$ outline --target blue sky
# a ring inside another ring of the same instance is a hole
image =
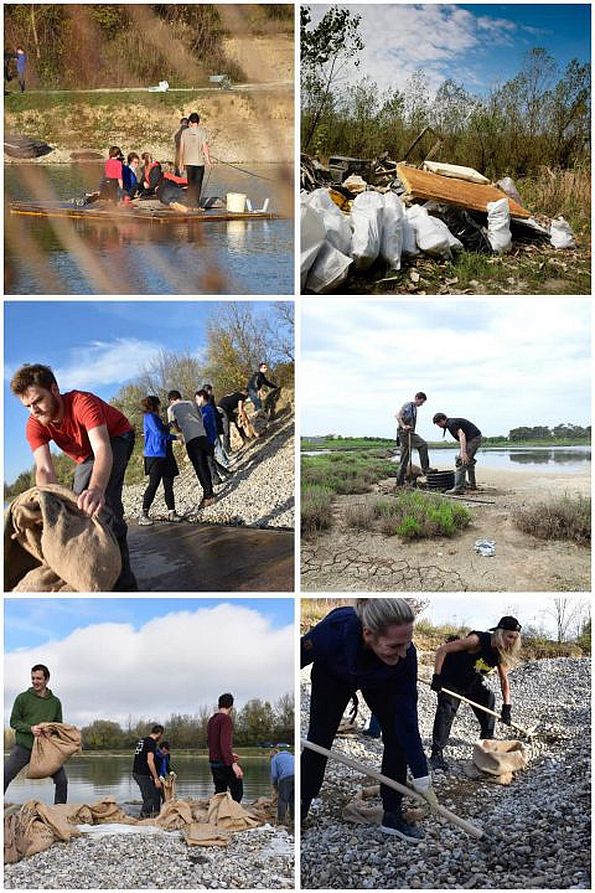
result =
[[[82,726],[98,717],[124,722],[128,717],[167,716],[174,712],[195,713],[201,705],[213,706],[220,692],[231,690],[240,709],[250,698],[274,701],[294,688],[294,599],[242,598],[215,599],[179,598],[134,599],[56,598],[5,598],[5,723],[16,694],[30,686],[30,667],[39,662],[48,666],[51,674],[50,686],[63,701],[65,720]]]
[[[5,410],[5,480],[10,481],[32,464],[29,448],[24,435],[27,413],[10,391],[9,382],[14,371],[23,363],[40,362],[53,367],[62,390],[77,388],[91,391],[109,401],[124,384],[136,377],[142,369],[161,350],[188,351],[199,356],[204,352],[207,322],[222,306],[221,302],[198,301],[112,302],[51,301],[9,302],[4,304],[5,372],[4,390]],[[254,314],[270,315],[272,303],[253,301]]]
[[[591,421],[590,301],[580,298],[547,298],[501,297],[489,299],[406,299],[389,301],[326,297],[323,301],[305,301],[302,310],[302,345],[300,369],[301,435],[341,434],[347,436],[395,436],[395,412],[420,389],[429,396],[425,411],[418,415],[418,432],[424,439],[439,439],[431,418],[437,410],[473,420],[486,436],[506,435],[510,429],[522,425],[555,425],[563,421],[588,426]]]
[[[590,59],[590,6],[586,4],[463,4],[420,4],[414,5],[378,4],[349,4],[349,8],[362,16],[360,30],[365,46],[359,68],[346,71],[345,76],[354,81],[367,74],[382,87],[402,87],[413,72],[422,68],[433,91],[448,77],[463,85],[471,92],[481,95],[497,84],[503,83],[517,73],[527,52],[536,47],[547,48],[562,70],[573,57],[585,62]],[[328,7],[322,5],[313,16],[316,22]]]

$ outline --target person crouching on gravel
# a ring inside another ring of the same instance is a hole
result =
[[[438,804],[431,783],[418,728],[417,707],[417,654],[412,642],[414,614],[407,600],[396,598],[356,599],[355,607],[340,607],[333,610],[301,639],[301,667],[312,663],[310,713],[308,740],[330,750],[347,704],[358,688],[370,709],[379,719],[384,744],[381,773],[400,783],[405,784],[408,764],[413,776],[413,787],[434,809]],[[401,809],[402,794],[392,788],[380,785],[383,808],[382,832],[398,836],[410,843],[417,843],[425,836],[420,829],[404,820]],[[327,758],[305,747],[301,759],[301,786],[302,820],[306,817],[312,801],[321,790]]]
[[[521,626],[515,617],[503,616],[496,627],[486,632],[473,631],[464,638],[446,642],[437,649],[431,688],[438,693],[438,702],[433,728],[430,767],[435,770],[447,770],[448,766],[442,754],[448,742],[453,722],[461,701],[445,693],[443,688],[456,692],[491,710],[495,708],[495,695],[484,683],[484,676],[498,670],[503,700],[500,720],[509,725],[511,721],[511,698],[508,671],[517,664],[521,645]],[[481,739],[493,739],[496,718],[476,707],[472,707],[479,722]]]

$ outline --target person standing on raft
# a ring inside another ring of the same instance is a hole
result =
[[[180,137],[180,146],[179,169],[185,168],[188,182],[188,206],[199,208],[200,197],[204,175],[205,165],[212,167],[208,143],[208,136],[206,130],[199,126],[200,116],[194,111],[188,118],[188,127],[183,130]]]

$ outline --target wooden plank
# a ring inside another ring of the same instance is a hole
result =
[[[220,222],[235,220],[280,219],[280,215],[270,212],[246,212],[236,213],[223,210],[209,211],[190,211],[186,214],[164,208],[159,210],[152,208],[143,209],[139,208],[106,209],[93,204],[81,207],[69,205],[46,205],[24,202],[10,202],[10,212],[14,214],[47,218],[58,218],[100,220],[112,222],[138,220],[166,223],[195,222],[199,223]]]
[[[477,184],[462,180],[441,176],[427,171],[423,171],[399,162],[397,166],[397,174],[407,191],[407,197],[412,199],[429,200],[450,204],[470,210],[487,212],[487,203],[508,197],[511,216],[519,218],[529,218],[532,214],[495,186]]]

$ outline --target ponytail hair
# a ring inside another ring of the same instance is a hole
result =
[[[375,637],[382,636],[390,625],[402,625],[413,623],[415,619],[415,615],[409,602],[402,598],[363,598],[355,600],[354,607],[363,627],[370,630]]]

